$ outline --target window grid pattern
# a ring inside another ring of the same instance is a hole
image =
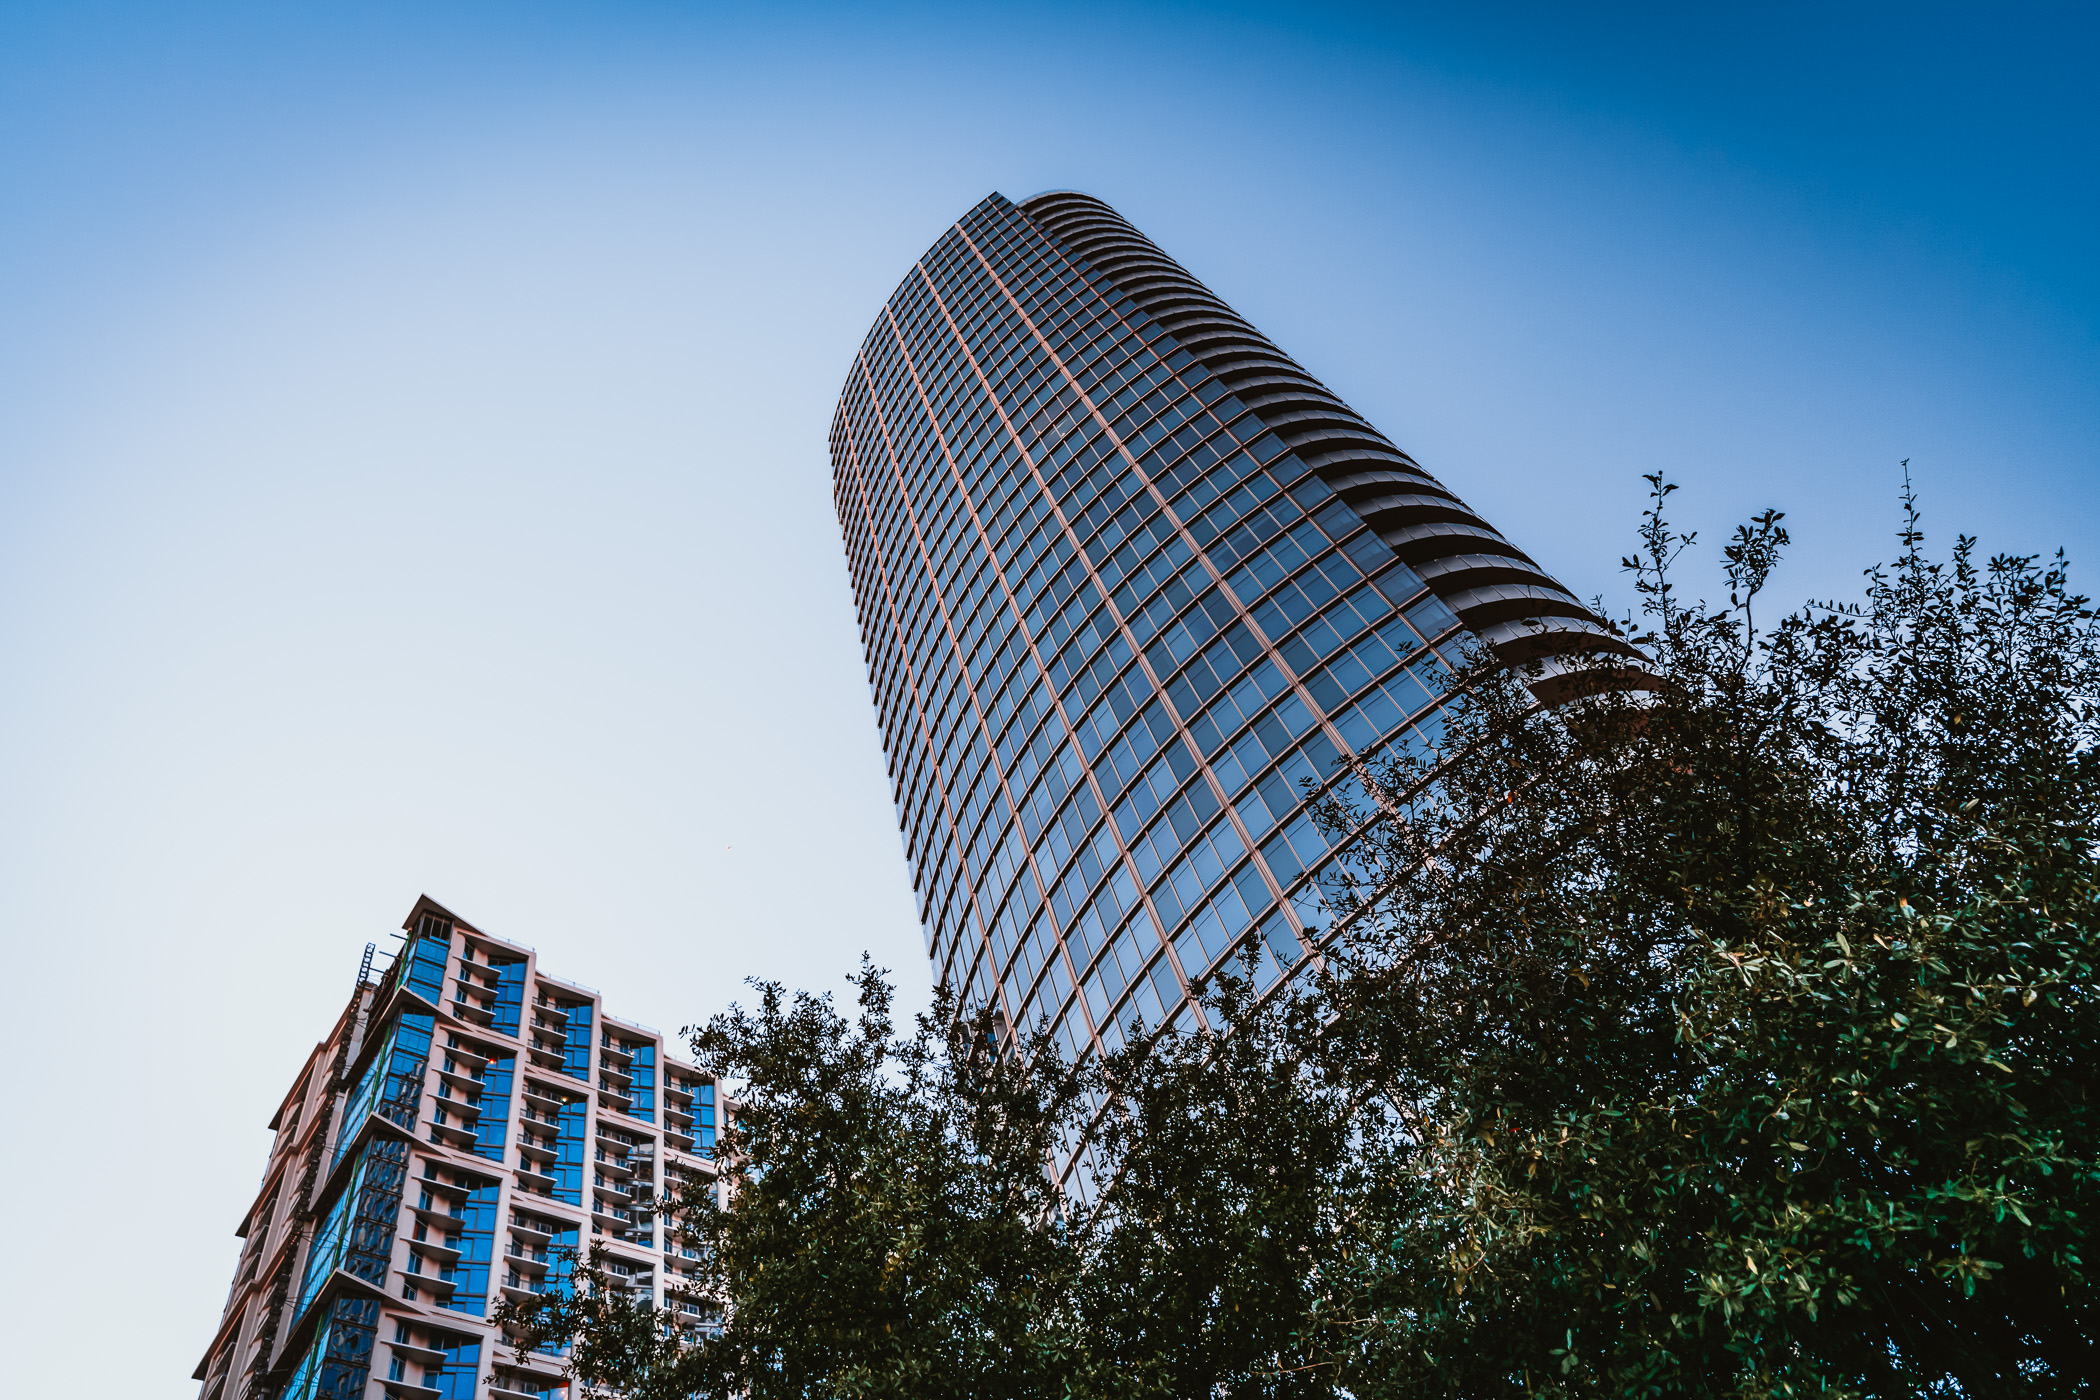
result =
[[[1304,784],[1332,781],[1350,758],[1384,744],[1431,742],[1439,645],[1455,637],[1459,620],[1275,433],[1143,310],[1002,198],[993,195],[942,236],[891,298],[860,351],[833,423],[835,489],[893,793],[936,977],[1015,1026],[1046,1024],[1069,1055],[1120,1045],[1128,1024],[1199,1020],[1186,990],[1252,931],[1264,989],[1303,964],[1319,910],[1307,873],[1323,852],[1304,812]]]

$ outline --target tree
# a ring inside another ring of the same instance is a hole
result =
[[[1038,1043],[1030,1057],[993,1055],[983,1017],[957,1021],[944,1003],[909,1036],[895,1034],[887,976],[865,963],[854,978],[859,1012],[849,1021],[826,999],[763,983],[755,1012],[734,1008],[689,1034],[699,1064],[741,1085],[733,1119],[717,1138],[732,1190],[728,1209],[712,1186],[686,1186],[661,1204],[681,1239],[701,1255],[700,1279],[683,1288],[717,1323],[690,1345],[667,1319],[601,1285],[587,1266],[573,1292],[504,1313],[528,1344],[576,1339],[570,1370],[577,1380],[643,1400],[704,1397],[1059,1396],[1069,1264],[1056,1189],[1043,1171],[1053,1137],[1076,1105],[1076,1080]]]
[[[999,1057],[987,1022],[942,1011],[898,1038],[881,975],[862,967],[858,1021],[774,986],[694,1037],[702,1062],[749,1085],[728,1152],[733,1202],[680,1199],[722,1331],[690,1347],[590,1283],[537,1313],[538,1336],[578,1331],[577,1374],[639,1395],[1301,1396],[2069,1394],[2091,1385],[2097,1334],[2085,1253],[2099,1164],[2092,1109],[2100,638],[2060,559],[1928,560],[1910,497],[1896,565],[1870,573],[1859,605],[1811,605],[1761,630],[1753,612],[1788,538],[1776,512],[1745,525],[1723,551],[1728,605],[1685,606],[1659,478],[1631,572],[1645,669],[1597,657],[1554,679],[1575,701],[1542,708],[1523,673],[1484,655],[1452,673],[1440,749],[1372,757],[1320,795],[1336,854],[1322,880],[1334,918],[1322,966],[1258,1004],[1236,976],[1209,990],[1215,1031],[1155,1035],[1096,1065],[1064,1066],[1041,1035]],[[1101,1189],[1084,1211],[1057,1195],[1043,1167],[1085,1131]]]
[[[1644,602],[1656,684],[1640,692],[1608,688],[1559,711],[1540,711],[1510,672],[1477,665],[1452,709],[1442,767],[1393,758],[1326,807],[1329,828],[1354,835],[1329,891],[1347,924],[1330,981],[1334,1052],[1407,1121],[1423,1193],[1358,1284],[1384,1335],[1356,1394],[2066,1394],[2091,1383],[2097,1335],[2084,1253],[2095,1196],[2093,969],[2096,942],[2094,702],[2100,679],[2093,614],[2056,564],[2003,556],[1979,567],[1966,537],[1945,566],[1927,561],[1911,497],[1897,566],[1870,572],[1862,605],[1808,607],[1759,633],[1751,610],[1787,537],[1776,512],[1743,527],[1725,551],[1729,607],[1680,606],[1669,567],[1685,546],[1662,515],[1669,486],[1656,478],[1641,554],[1628,560]]]

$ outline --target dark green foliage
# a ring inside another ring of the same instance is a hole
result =
[[[1913,513],[1902,558],[1856,609],[1812,608],[1757,636],[1749,610],[1786,535],[1773,514],[1742,530],[1727,551],[1732,607],[1716,613],[1677,605],[1667,568],[1683,544],[1663,524],[1659,481],[1643,555],[1629,561],[1647,602],[1659,686],[1538,713],[1510,677],[1483,670],[1448,731],[1463,756],[1427,787],[1410,765],[1384,765],[1369,786],[1398,815],[1373,818],[1334,882],[1336,904],[1354,915],[1333,995],[1336,1051],[1382,1070],[1376,1087],[1415,1127],[1429,1193],[1419,1214],[1397,1221],[1389,1270],[1364,1279],[1393,1343],[1356,1393],[1782,1394],[2073,1394],[2098,1359],[2083,1247],[2095,1197],[2093,964],[2100,921],[2094,870],[2096,649],[2091,613],[2054,568],[2003,558],[1978,569],[1966,539],[1945,568],[1923,559]],[[1343,827],[1372,813],[1367,800],[1331,803],[1329,820]]]
[[[1199,1033],[1134,1044],[1112,1058],[1100,1080],[1113,1107],[1093,1136],[1098,1154],[1116,1170],[1099,1212],[1077,1239],[1084,1258],[1076,1288],[1077,1351],[1083,1362],[1070,1385],[1076,1395],[1185,1397],[1224,1393],[1246,1397],[1333,1394],[1332,1352],[1349,1344],[1347,1319],[1332,1315],[1332,1270],[1353,1230],[1347,1212],[1376,1191],[1377,1142],[1366,1138],[1349,1078],[1337,1075],[1322,1050],[1318,1003],[1297,996],[1250,1015],[1248,984],[1229,977],[1207,1002],[1216,1023],[1239,1027],[1230,1037]]]
[[[2058,560],[1927,560],[1911,513],[1900,556],[1854,607],[1814,606],[1758,631],[1751,611],[1787,537],[1776,513],[1745,526],[1723,552],[1732,598],[1716,611],[1677,600],[1661,481],[1631,571],[1644,603],[1644,676],[1585,662],[1556,680],[1586,698],[1545,711],[1520,676],[1484,660],[1456,680],[1440,763],[1393,757],[1345,775],[1322,809],[1343,850],[1325,878],[1337,925],[1325,971],[1258,1008],[1231,978],[1210,999],[1229,1035],[1173,1035],[1068,1073],[1043,1042],[991,1056],[988,1023],[936,1018],[898,1039],[881,977],[863,968],[859,1021],[765,987],[758,1012],[717,1018],[694,1039],[703,1062],[749,1086],[725,1147],[740,1168],[734,1208],[677,1202],[708,1263],[701,1290],[728,1315],[720,1335],[691,1347],[591,1286],[540,1312],[543,1335],[582,1328],[578,1375],[637,1395],[1183,1397],[2057,1395],[2090,1393],[2100,1331],[2084,1254],[2096,1196],[2094,1000],[2100,643]],[[1065,1212],[1042,1167],[1084,1125],[1108,1169],[1097,1210]]]
[[[866,965],[855,978],[859,1015],[849,1022],[825,1000],[764,985],[756,1012],[732,1010],[691,1035],[700,1063],[744,1085],[718,1150],[737,1164],[734,1209],[723,1210],[712,1188],[684,1191],[666,1206],[703,1258],[702,1277],[686,1290],[721,1322],[694,1346],[642,1309],[610,1297],[589,1276],[574,1297],[509,1314],[537,1339],[556,1340],[581,1327],[574,1371],[585,1383],[619,1387],[635,1400],[690,1396],[1056,1396],[1069,1336],[1052,1324],[1068,1288],[1073,1256],[1056,1216],[1060,1199],[1042,1170],[1055,1127],[1068,1116],[1075,1085],[1049,1054],[1021,1060],[973,1053],[969,1026],[958,1027],[959,1057],[946,1054],[945,1015],[924,1019],[910,1038],[895,1036],[886,979]]]

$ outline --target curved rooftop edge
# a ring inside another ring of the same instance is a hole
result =
[[[1355,510],[1501,660],[1530,668],[1529,686],[1548,705],[1603,686],[1640,689],[1652,683],[1643,655],[1615,629],[1371,424],[1291,359],[1102,199],[1080,191],[1056,188],[1032,196],[1015,206],[1078,259],[1115,285],[1256,413],[1283,442]],[[1596,665],[1603,657],[1624,657],[1625,665]]]

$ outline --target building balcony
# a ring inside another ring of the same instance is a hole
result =
[[[463,1212],[454,1203],[432,1201],[430,1205],[415,1205],[412,1210],[419,1221],[446,1234],[454,1233],[462,1229],[465,1223]]]
[[[556,1257],[548,1249],[522,1246],[513,1241],[505,1251],[505,1259],[511,1264],[513,1272],[534,1276],[543,1276]]]
[[[420,1208],[443,1208],[438,1206],[439,1199],[463,1205],[471,1193],[469,1189],[450,1182],[437,1180],[430,1177],[410,1178],[410,1184],[419,1188],[418,1203]]]
[[[483,1110],[477,1101],[451,1096],[441,1093],[433,1096],[436,1107],[459,1116],[470,1124],[479,1120]]]
[[[551,1243],[554,1235],[551,1231],[513,1212],[507,1226],[514,1236],[532,1246],[536,1247]]]
[[[447,1363],[446,1353],[436,1349],[399,1341],[388,1341],[386,1344],[394,1355],[403,1359],[404,1363],[412,1363],[424,1367],[441,1367]]]
[[[470,1001],[455,997],[451,1003],[453,1014],[463,1020],[485,1027],[493,1027],[493,1019],[492,1009],[483,1005],[477,1001]]]
[[[456,1279],[445,1277],[435,1273],[424,1273],[411,1269],[397,1270],[403,1279],[420,1289],[428,1289],[447,1296],[454,1292],[457,1286]]]
[[[716,1324],[716,1315],[714,1310],[692,1300],[680,1298],[667,1298],[664,1309],[679,1326],[690,1329],[702,1329]]]
[[[463,1256],[461,1251],[434,1240],[411,1241],[411,1272],[416,1272],[412,1264],[418,1256],[427,1261],[435,1261],[440,1271],[454,1267]]]
[[[463,1095],[478,1097],[486,1087],[483,1073],[448,1059],[439,1063],[438,1071],[442,1081]]]
[[[446,1145],[458,1147],[470,1152],[479,1144],[478,1134],[471,1129],[452,1123],[439,1123],[434,1118],[427,1124],[431,1141]]]
[[[634,1227],[638,1222],[636,1213],[629,1208],[600,1199],[594,1199],[590,1207],[593,1217],[602,1228],[617,1231]]]
[[[565,1383],[527,1388],[528,1382],[523,1379],[504,1377],[492,1377],[489,1386],[489,1393],[493,1400],[567,1400],[569,1389]]]
[[[555,1286],[542,1278],[530,1277],[507,1271],[500,1285],[505,1296],[513,1301],[524,1303],[549,1294],[555,1291]]]
[[[558,1181],[552,1175],[539,1169],[537,1164],[529,1160],[524,1160],[516,1167],[516,1174],[521,1185],[533,1194],[541,1196],[550,1196]]]
[[[597,1198],[625,1206],[637,1206],[646,1210],[649,1203],[653,1202],[653,1189],[646,1184],[627,1183],[594,1176],[593,1191]]]

